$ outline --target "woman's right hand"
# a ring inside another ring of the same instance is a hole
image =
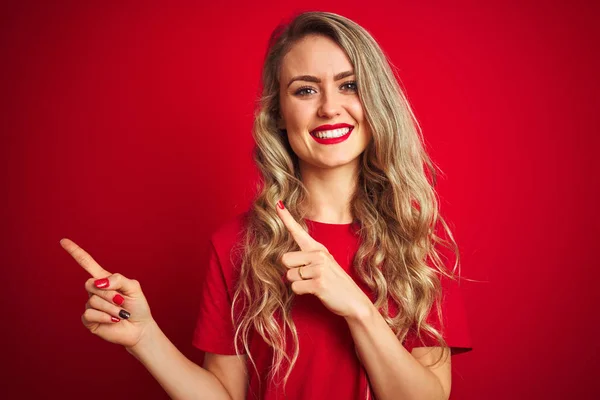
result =
[[[110,342],[122,345],[129,349],[139,343],[145,336],[150,334],[151,327],[155,324],[151,314],[150,309],[138,281],[129,279],[118,273],[112,274],[101,267],[90,255],[69,239],[62,239],[59,244],[93,277],[86,281],[85,288],[89,296],[85,311],[82,316],[82,322],[91,332]]]

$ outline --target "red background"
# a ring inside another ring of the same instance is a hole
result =
[[[9,368],[2,373],[2,398],[168,398],[145,369],[122,348],[103,341],[88,332],[79,321],[87,298],[83,285],[88,276],[58,244],[64,236],[76,241],[107,269],[140,280],[159,325],[183,353],[199,363],[202,354],[191,346],[201,271],[206,262],[208,235],[225,219],[246,209],[257,177],[251,161],[251,125],[262,60],[270,32],[281,19],[303,9],[337,12],[358,22],[373,34],[396,66],[423,129],[429,151],[445,174],[438,187],[443,213],[452,224],[463,255],[463,276],[482,282],[462,286],[475,351],[453,357],[453,399],[591,399],[600,396],[596,374],[599,331],[596,314],[598,271],[595,241],[598,236],[596,149],[598,145],[599,8],[591,2],[477,2],[453,4],[369,1],[368,5],[320,0],[292,6],[272,2],[158,5],[129,2],[17,2],[3,4],[0,14],[1,90],[2,230],[2,364]]]

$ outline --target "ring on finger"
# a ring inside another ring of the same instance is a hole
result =
[[[301,268],[305,266],[304,264],[302,265],[298,268],[298,273],[300,277],[302,280],[306,280],[306,278],[304,278],[301,271],[303,269]]]

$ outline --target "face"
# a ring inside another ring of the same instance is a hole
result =
[[[371,138],[371,133],[364,118],[363,108],[358,96],[356,81],[352,65],[345,53],[335,42],[326,37],[318,35],[309,35],[297,42],[285,56],[282,62],[280,78],[280,101],[281,119],[278,125],[280,129],[286,129],[290,145],[300,161],[301,166],[309,165],[320,168],[334,168],[351,164],[358,164],[360,155],[365,149]]]

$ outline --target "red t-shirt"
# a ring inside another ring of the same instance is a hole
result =
[[[375,398],[369,387],[365,369],[356,356],[354,343],[348,325],[344,319],[328,310],[316,296],[308,294],[295,297],[292,316],[297,329],[300,351],[297,361],[288,380],[284,395],[282,385],[267,379],[272,362],[273,351],[257,333],[251,336],[250,350],[260,374],[260,382],[250,361],[247,365],[249,377],[248,399],[349,399],[364,400],[369,389],[371,398]],[[210,257],[202,290],[200,310],[192,343],[202,351],[227,355],[235,355],[234,340],[234,329],[231,322],[231,307],[236,281],[239,276],[239,258],[230,252],[240,238],[244,228],[245,214],[241,214],[217,230],[211,238]],[[338,263],[373,300],[373,295],[368,293],[365,286],[356,277],[351,266],[360,242],[351,224],[329,224],[306,220],[311,236],[326,247]],[[444,298],[442,305],[445,327],[442,334],[454,354],[470,350],[471,344],[462,301],[458,287],[454,281],[442,278]],[[432,340],[426,339],[420,345],[416,341],[416,336],[408,336],[403,344],[409,352],[416,346],[436,346]],[[439,328],[437,314],[433,308],[428,320]],[[292,354],[292,339],[288,336],[288,354]]]

